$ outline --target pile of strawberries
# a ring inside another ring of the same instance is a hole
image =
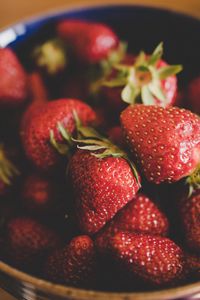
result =
[[[33,70],[26,71],[13,51],[8,48],[0,49],[0,232],[0,255],[2,260],[25,271],[56,283],[86,288],[123,291],[164,288],[200,280],[200,119],[197,114],[200,113],[200,77],[196,78],[182,91],[178,91],[178,82],[176,74],[183,70],[181,65],[169,65],[162,59],[163,51],[163,43],[159,44],[151,55],[141,51],[138,55],[128,52],[126,43],[120,41],[118,36],[107,25],[71,19],[59,21],[56,25],[57,38],[36,46],[30,54]]]

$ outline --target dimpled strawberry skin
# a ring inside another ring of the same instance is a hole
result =
[[[181,202],[180,207],[180,214],[182,222],[184,235],[185,235],[187,245],[193,250],[198,252],[196,253],[200,253],[200,190],[198,190],[188,198],[183,199]]]
[[[136,233],[148,233],[154,235],[166,236],[168,232],[169,225],[168,221],[166,217],[158,208],[146,195],[140,193],[135,196],[133,200],[127,204],[124,208],[121,209],[111,222],[98,233],[96,239],[96,245],[100,251],[106,251],[109,246],[109,241],[117,232],[124,231]]]
[[[124,268],[131,274],[140,278],[147,282],[157,286],[161,285],[168,285],[181,278],[185,266],[185,262],[183,253],[181,249],[172,241],[170,239],[156,236],[137,234],[133,234],[122,232],[115,235],[111,241],[111,252],[115,260]]]
[[[8,106],[12,105],[13,106],[18,105],[24,102],[28,95],[27,75],[24,70],[18,59],[11,49],[7,48],[3,48],[5,49],[0,49],[0,104]]]
[[[190,175],[197,167],[200,161],[200,118],[187,110],[176,107],[169,107],[165,109],[157,106],[131,105],[121,113],[121,122],[126,140],[129,147],[138,163],[141,170],[148,180],[157,184],[164,182],[175,182],[186,176]]]
[[[76,213],[80,228],[84,233],[93,234],[102,228],[118,211],[134,197],[139,187],[135,177],[134,177],[133,172],[126,160],[122,158],[118,158],[110,157],[101,159],[94,157],[89,151],[77,151],[70,161],[69,172],[76,200]]]
[[[75,128],[75,124],[73,112],[75,110],[83,124],[84,125],[91,123],[95,120],[95,114],[93,110],[86,104],[78,100],[74,99],[61,99],[55,101],[49,102],[41,106],[37,107],[32,111],[33,115],[31,117],[29,113],[30,118],[27,124],[22,120],[23,128],[21,126],[21,137],[25,152],[30,161],[39,169],[43,171],[48,171],[55,168],[59,164],[60,160],[60,156],[50,143],[50,130],[54,131],[55,139],[59,142],[63,142],[62,138],[58,131],[57,127],[58,121],[67,129],[69,133],[73,132]]]

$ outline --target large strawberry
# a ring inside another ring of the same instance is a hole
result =
[[[131,104],[138,103],[143,103],[147,105],[156,105],[166,107],[175,103],[177,92],[177,79],[175,74],[181,71],[182,67],[179,65],[175,65],[171,66],[161,59],[163,52],[162,42],[154,51],[152,55],[149,56],[142,52],[136,57],[129,56],[121,63],[113,66],[113,71],[108,76],[103,83],[104,86],[102,90],[105,97],[109,105],[115,110],[119,111],[123,109],[125,103]]]
[[[185,197],[181,200],[180,205],[180,214],[182,222],[183,230],[184,236],[185,234],[185,239],[187,244],[190,248],[198,253],[200,253],[200,189],[195,191],[194,191],[192,195],[189,197]]]
[[[44,272],[46,277],[53,282],[62,283],[78,286],[87,286],[93,282],[94,282],[96,263],[97,263],[95,250],[93,242],[90,237],[82,235],[83,236],[78,236],[72,239],[70,243],[65,247],[55,251],[49,256],[46,263]]]
[[[140,179],[134,166],[128,158],[126,153],[113,144],[108,140],[99,135],[96,131],[90,128],[80,126],[82,127],[78,127],[78,134],[82,136],[75,142],[78,142],[78,147],[85,150],[78,150],[71,159],[69,166],[69,176],[71,180],[76,202],[76,213],[80,228],[84,233],[93,234],[97,232],[124,206],[135,196],[140,186]]]
[[[185,264],[184,254],[180,248],[171,240],[167,238],[157,236],[138,234],[119,232],[111,239],[110,246],[110,252],[112,257],[120,264],[121,268],[126,270],[133,278],[137,277],[151,284],[158,286],[170,285],[173,284],[181,278],[184,272]]]
[[[169,226],[167,218],[149,198],[143,194],[137,194],[132,201],[127,204],[114,218],[99,234],[97,234],[96,240],[96,244],[99,250],[102,251],[106,250],[111,239],[117,232],[123,231],[139,233],[148,233],[148,234],[164,236],[168,233],[168,228]]]
[[[105,25],[100,23],[76,20],[62,20],[57,25],[57,32],[60,37],[72,48],[73,52],[77,58],[81,61],[92,64],[97,63],[104,59],[108,57],[112,50],[116,50],[119,44],[119,40],[115,33],[112,30],[112,29]]]
[[[8,253],[10,257],[12,262],[18,267],[32,270],[39,267],[39,264],[46,254],[51,250],[59,246],[60,241],[58,235],[54,232],[46,227],[35,220],[31,218],[25,217],[18,217],[9,221],[7,227],[7,231]]]
[[[7,107],[15,107],[19,105],[25,101],[28,95],[27,73],[26,73],[14,52],[8,48],[0,49],[0,106]]]
[[[200,76],[194,79],[189,83],[187,91],[187,97],[188,105],[192,111],[198,114],[200,114]]]
[[[146,177],[148,181],[158,184],[162,182],[174,182],[189,175],[196,170],[198,171],[198,166],[200,162],[200,118],[187,110],[176,107],[172,107],[164,108],[156,106],[135,105],[131,105],[123,111],[121,115],[121,122],[126,140],[133,154],[136,159],[141,170]]]
[[[58,153],[54,148],[55,146],[61,152],[67,152],[68,148],[65,144],[64,148],[61,144],[64,140],[63,135],[69,140],[69,135],[72,134],[75,129],[74,112],[75,111],[84,125],[91,123],[95,120],[95,113],[87,104],[75,99],[60,99],[55,101],[49,102],[33,109],[32,114],[30,112],[28,123],[22,120],[21,133],[22,142],[27,156],[37,168],[43,171],[48,171],[55,168],[59,164],[61,156]],[[58,128],[60,124],[65,128],[65,132],[61,135]],[[51,143],[50,140],[50,134],[51,136]]]

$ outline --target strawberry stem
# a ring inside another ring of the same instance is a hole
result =
[[[198,165],[198,166],[194,172],[189,176],[188,176],[186,180],[186,184],[188,185],[189,189],[188,193],[188,197],[190,197],[193,193],[195,190],[200,189],[200,165]]]
[[[12,181],[12,179],[20,174],[18,170],[14,165],[7,157],[5,153],[5,149],[3,145],[4,144],[0,144],[0,179],[7,185],[11,185]]]

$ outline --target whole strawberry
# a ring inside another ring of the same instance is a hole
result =
[[[8,48],[2,48],[0,51],[0,107],[15,107],[23,103],[27,99],[28,93],[28,88],[27,75],[26,73],[14,52]]]
[[[47,216],[51,214],[55,211],[56,206],[59,204],[60,200],[59,190],[55,183],[50,179],[37,174],[32,174],[28,176],[25,179],[22,190],[22,203],[23,205],[29,212],[34,214],[38,216]]]
[[[126,140],[141,170],[147,179],[149,181],[158,184],[162,182],[167,182],[169,183],[177,181],[184,177],[188,176],[197,169],[200,162],[200,118],[187,110],[176,107],[162,108],[157,106],[131,105],[123,111],[121,115],[121,123]]]
[[[57,247],[60,242],[59,238],[56,233],[49,229],[44,226],[37,221],[31,218],[25,217],[18,217],[9,221],[7,227],[7,231],[8,253],[12,262],[16,266],[30,270],[34,270],[39,267],[41,261],[49,251]]]
[[[185,263],[183,252],[173,241],[167,238],[156,236],[119,232],[112,239],[110,243],[110,251],[111,255],[116,262],[132,276],[132,278],[139,278],[146,282],[156,286],[160,286],[171,285],[180,280],[184,271]]]
[[[82,235],[77,237],[73,238],[69,244],[63,248],[55,251],[49,256],[46,262],[44,272],[46,277],[50,280],[54,282],[61,283],[78,286],[87,286],[91,285],[94,281],[96,265],[96,257],[94,245],[92,240],[87,236]]]
[[[190,249],[195,251],[200,254],[200,190],[197,190],[189,197],[186,196],[180,203],[180,214],[183,228],[183,232],[185,237],[185,240],[187,244]]]
[[[109,224],[104,228],[103,228],[101,232],[97,234],[96,240],[96,244],[98,248],[101,252],[107,249],[110,241],[113,236],[117,233],[121,231],[125,231],[133,233],[145,233],[147,234],[164,236],[167,235],[169,226],[167,218],[149,198],[143,194],[138,193],[133,200],[124,207],[119,212]]]
[[[27,157],[36,167],[42,171],[49,171],[56,168],[61,161],[61,156],[58,152],[67,154],[69,149],[67,145],[63,145],[65,139],[70,143],[69,135],[74,133],[75,128],[74,111],[78,115],[81,121],[86,125],[92,123],[95,119],[95,113],[87,104],[75,99],[60,99],[55,101],[49,102],[33,109],[28,115],[29,119],[26,123],[22,118],[21,133],[20,131],[23,146]],[[62,135],[58,127],[63,126],[65,132]],[[27,114],[23,117],[27,120]]]
[[[199,102],[200,96],[200,76],[191,81],[188,86],[187,93],[187,99],[189,107],[192,111],[198,114],[200,114],[200,100]]]
[[[136,57],[127,56],[122,63],[113,66],[113,71],[108,76],[103,83],[104,86],[102,90],[105,97],[108,103],[115,110],[119,111],[123,109],[123,101],[129,104],[142,103],[146,105],[156,105],[166,107],[175,103],[177,94],[177,79],[175,75],[183,68],[179,65],[170,66],[164,61],[161,58],[163,54],[163,46],[161,42],[150,56],[142,52]]]
[[[119,43],[118,37],[116,35],[112,30],[112,29],[105,25],[100,23],[76,20],[63,20],[58,23],[57,28],[57,32],[60,37],[72,48],[72,53],[75,54],[76,58],[81,61],[86,63],[93,64],[97,63],[104,59],[108,57],[112,50],[114,50],[118,47]]]

